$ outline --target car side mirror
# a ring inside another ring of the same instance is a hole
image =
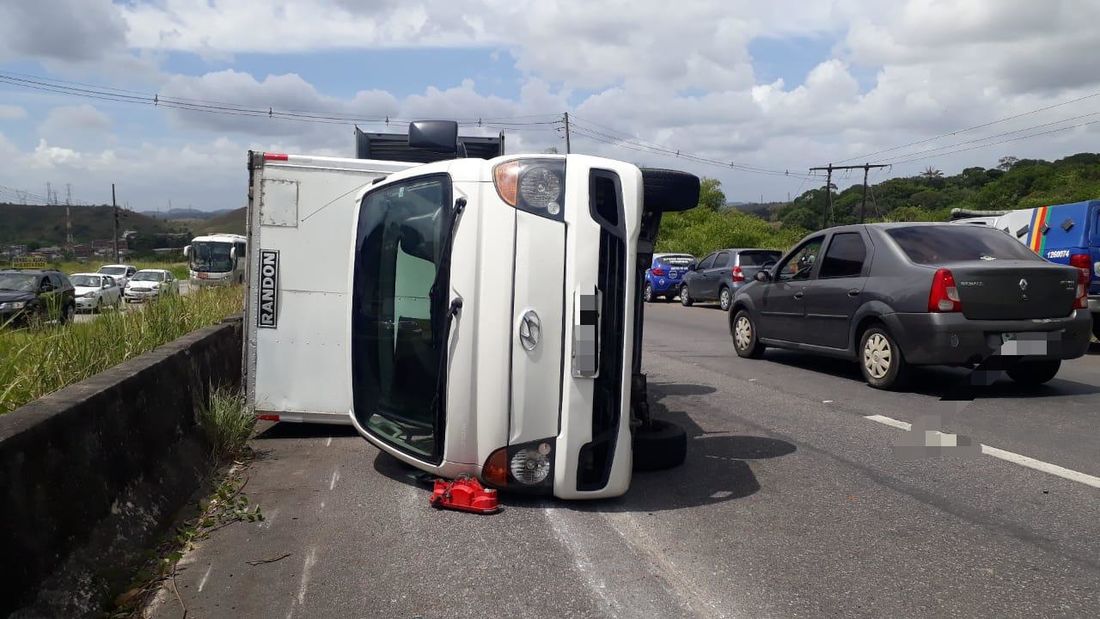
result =
[[[754,276],[754,280],[760,282],[766,283],[772,281],[772,277],[770,271],[766,270],[759,270]]]
[[[190,245],[186,245],[183,249],[183,253],[184,257],[190,257],[191,250],[191,246]]]
[[[235,247],[230,248],[230,259],[234,261],[237,259],[237,252]]]

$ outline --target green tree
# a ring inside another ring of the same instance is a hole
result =
[[[721,184],[719,180],[712,178],[703,178],[700,183],[700,189],[699,206],[712,211],[716,211],[722,208],[726,203],[726,196],[721,190]]]

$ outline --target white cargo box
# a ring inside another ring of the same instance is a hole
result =
[[[245,313],[244,380],[248,401],[263,418],[287,421],[351,424],[351,390],[348,384],[348,289],[351,247],[355,231],[353,213],[357,194],[378,179],[419,164],[414,163],[257,153],[249,153],[250,184],[248,214],[248,300]]]

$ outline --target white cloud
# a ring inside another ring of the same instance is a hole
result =
[[[730,198],[781,198],[799,182],[758,176],[603,144],[599,133],[625,132],[643,140],[721,160],[785,170],[846,159],[1089,94],[1100,86],[1093,26],[1100,18],[1100,3],[1083,0],[909,0],[899,3],[841,0],[826,2],[731,0],[685,0],[672,4],[651,0],[582,1],[482,0],[459,3],[448,0],[305,0],[259,4],[238,0],[163,0],[153,3],[89,2],[81,19],[49,20],[50,11],[66,9],[62,0],[0,6],[0,57],[35,58],[70,76],[93,70],[154,80],[161,95],[358,118],[366,130],[386,129],[364,121],[381,118],[492,118],[575,113],[574,149],[657,165],[680,166],[725,180]],[[239,196],[240,155],[257,142],[278,142],[280,149],[348,155],[353,149],[349,126],[169,110],[171,134],[153,146],[132,133],[110,143],[109,131],[127,131],[119,115],[110,126],[88,114],[92,105],[53,110],[38,128],[39,149],[23,152],[18,160],[39,170],[92,171],[110,162],[119,177],[162,178],[166,185],[148,188],[150,198],[170,192],[195,196],[194,203],[216,201],[213,187]],[[519,97],[492,96],[470,79],[447,89],[424,82],[414,95],[400,97],[368,86],[349,98],[331,96],[296,74],[253,75],[237,69],[187,76],[150,73],[162,54],[178,50],[226,60],[239,53],[288,53],[387,47],[431,48],[482,47],[512,55],[522,75]],[[763,84],[754,70],[748,47],[758,37],[808,37],[836,44],[806,72]],[[1054,157],[1094,148],[1100,124],[1071,131],[920,162],[950,170],[973,164],[992,164],[999,155]],[[1078,115],[1096,109],[1094,100],[888,154],[899,155]],[[542,125],[508,133],[510,151],[563,145],[553,127]],[[200,185],[148,168],[148,161],[165,161],[170,152],[213,182]],[[73,124],[101,132],[80,141]],[[11,31],[11,16],[21,17],[20,32]]]
[[[27,112],[22,106],[4,104],[0,104],[0,121],[7,120],[20,120],[27,117]]]

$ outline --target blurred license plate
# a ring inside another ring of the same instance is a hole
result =
[[[1007,332],[1001,334],[1001,354],[1018,356],[1031,355],[1046,355],[1049,349],[1048,343],[1059,339],[1060,332]]]
[[[198,273],[198,279],[207,279],[207,274],[203,272],[199,272],[201,273]]]

